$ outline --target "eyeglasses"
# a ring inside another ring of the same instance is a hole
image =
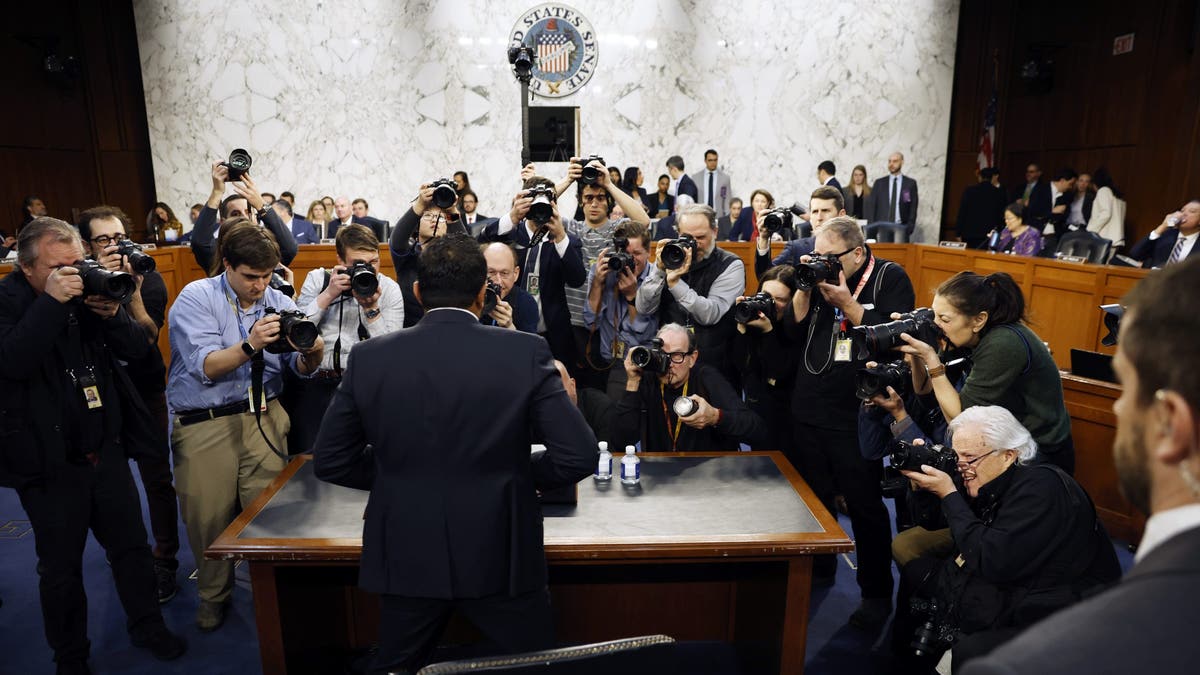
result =
[[[692,352],[664,352],[664,355],[674,364],[682,364],[691,353]]]
[[[600,202],[606,201],[607,196],[602,194],[593,194],[589,195],[583,195],[582,199],[583,203]]]
[[[428,211],[422,214],[421,219],[427,221],[435,221],[442,218],[443,214],[440,212],[428,212]]]
[[[124,241],[128,239],[127,235],[123,233],[117,233],[111,236],[107,235],[101,235],[90,239],[91,242],[105,247],[111,243]]]
[[[957,469],[964,480],[974,479],[977,475],[977,466],[983,459],[997,452],[997,450],[994,450],[968,461],[961,461],[957,462]]]
[[[489,279],[495,278],[504,279],[508,279],[514,276],[515,272],[512,270],[488,270],[487,275]]]

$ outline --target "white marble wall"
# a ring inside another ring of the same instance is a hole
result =
[[[277,193],[290,188],[304,205],[323,194],[366,197],[375,216],[395,221],[421,182],[462,169],[469,172],[484,214],[500,213],[516,188],[520,146],[519,92],[504,56],[510,29],[534,0],[242,0],[134,0],[158,197],[182,211],[208,194],[208,164],[239,145],[253,152],[260,189]],[[820,160],[833,159],[845,184],[854,165],[864,163],[872,180],[886,172],[886,155],[897,149],[906,155],[905,173],[920,182],[920,228],[926,240],[936,239],[941,211],[958,9],[953,0],[889,0],[876,2],[644,0],[572,1],[599,32],[599,65],[590,82],[576,95],[537,103],[581,107],[581,150],[604,155],[615,166],[639,165],[651,190],[669,155],[682,154],[689,173],[701,168],[704,148],[717,147],[736,196],[764,186],[783,204],[802,199],[816,186],[815,169]]]

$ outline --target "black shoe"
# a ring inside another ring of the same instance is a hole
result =
[[[173,598],[177,593],[178,587],[176,579],[177,566],[177,562],[173,561],[155,559],[154,564],[154,568],[157,586],[157,596],[159,604],[164,604]]]
[[[848,623],[852,626],[865,630],[874,630],[880,628],[886,622],[892,611],[891,598],[874,598],[872,599],[864,599],[860,605],[850,617]]]
[[[171,632],[162,623],[149,628],[131,633],[131,642],[136,647],[149,649],[155,658],[165,661],[176,659],[184,654],[187,650],[187,643],[183,638]]]
[[[57,663],[56,672],[57,675],[91,675],[92,672],[86,660],[72,660],[68,661],[62,661]]]

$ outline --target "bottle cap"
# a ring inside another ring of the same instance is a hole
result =
[[[626,445],[625,450],[626,454],[635,454],[637,448],[633,445]]]
[[[608,451],[608,442],[606,441],[600,441],[598,444],[599,449],[602,453]]]

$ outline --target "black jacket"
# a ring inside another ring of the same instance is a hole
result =
[[[956,232],[965,242],[985,238],[990,231],[1004,228],[1004,213],[1007,203],[1003,189],[985,181],[969,187],[964,190],[955,225]]]
[[[414,235],[418,230],[420,218],[410,207],[397,222],[389,241],[389,246],[396,278],[404,299],[404,327],[408,328],[417,324],[425,312],[412,290],[417,277],[417,264],[421,249],[420,244],[415,242]],[[465,228],[460,220],[445,225],[447,233],[466,233]]]
[[[1159,238],[1151,239],[1148,235],[1136,244],[1130,251],[1130,257],[1143,262],[1145,267],[1163,267],[1168,260],[1178,240],[1179,230],[1175,228],[1168,228]],[[1192,247],[1187,257],[1200,257],[1200,239]]]
[[[191,232],[190,246],[197,263],[206,274],[210,274],[216,253],[217,233],[219,228],[218,211],[205,205],[202,209]],[[298,245],[292,233],[273,208],[267,208],[264,215],[263,224],[274,236],[279,247],[282,265],[288,265],[297,256]]]

